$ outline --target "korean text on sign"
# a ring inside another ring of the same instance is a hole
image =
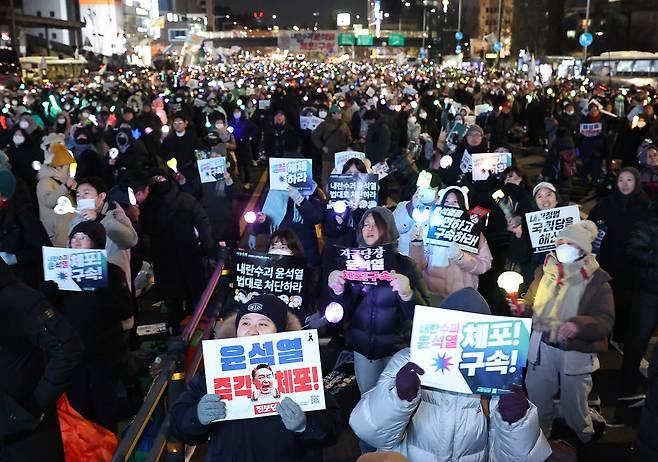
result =
[[[411,342],[411,360],[423,368],[427,373],[420,378],[423,385],[463,393],[488,393],[495,394],[507,391],[513,383],[521,383],[522,371],[526,364],[531,327],[531,320],[527,319],[484,315],[474,313],[421,306],[417,306],[414,316],[414,323]]]
[[[317,333],[316,329],[267,335],[204,341],[203,350],[208,393],[221,395],[227,406],[227,420],[251,418],[275,414],[277,404],[286,397],[293,399],[305,411],[325,409],[324,390]]]
[[[337,247],[338,258],[339,262],[339,268],[343,268],[343,276],[345,280],[370,285],[387,285],[394,278],[395,266],[394,260],[395,256],[390,246],[379,246],[375,247],[351,248]]]
[[[344,174],[339,175],[330,175],[329,187],[328,189],[330,201],[334,202],[340,200],[350,203],[354,203],[360,208],[369,208],[377,205],[379,182],[376,174]]]
[[[107,258],[105,250],[86,250],[49,247],[43,247],[43,260],[44,280],[56,282],[60,290],[76,291],[91,290],[108,286],[108,280]]]
[[[446,247],[452,242],[456,243],[462,250],[477,253],[479,249],[479,244],[481,225],[480,217],[476,214],[472,214],[457,208],[434,205],[430,213],[429,224],[427,228],[426,243]]]
[[[536,253],[555,249],[555,240],[560,231],[571,225],[580,221],[580,215],[578,205],[568,206],[538,211],[525,214],[531,243]]]

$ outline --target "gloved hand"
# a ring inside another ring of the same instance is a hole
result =
[[[303,432],[306,428],[306,417],[300,406],[290,398],[286,397],[277,405],[277,410],[287,430],[297,433]]]
[[[10,266],[18,264],[17,263],[17,258],[15,254],[13,254],[6,252],[0,252],[0,258],[2,258],[6,264]]]
[[[400,399],[410,402],[416,397],[420,389],[420,380],[419,375],[423,375],[425,372],[421,367],[412,362],[409,362],[400,369],[396,375],[396,388],[397,394]]]
[[[452,242],[451,243],[449,247],[448,246],[447,256],[449,260],[456,261],[462,258],[463,256],[463,252],[456,243]]]
[[[304,198],[302,194],[295,187],[289,186],[288,189],[288,194],[290,198],[296,205],[300,205],[303,202]]]
[[[523,392],[522,386],[514,383],[511,387],[511,392],[501,395],[498,402],[498,410],[504,420],[510,424],[513,424],[525,416],[529,407],[528,401]]]
[[[207,394],[202,397],[197,406],[197,416],[202,425],[208,425],[212,422],[226,418],[226,406],[225,402],[221,400],[221,395]]]
[[[248,248],[252,250],[256,248],[256,244],[257,240],[256,239],[256,235],[250,234],[248,238]]]
[[[305,319],[305,325],[312,329],[319,329],[323,327],[329,323],[321,314],[316,312]]]

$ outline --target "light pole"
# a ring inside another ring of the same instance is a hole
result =
[[[590,0],[587,0],[586,9],[585,29],[585,33],[587,33],[589,28],[590,5]],[[584,54],[583,63],[583,67],[584,67],[588,52],[588,46],[583,46],[583,56]]]
[[[502,18],[503,17],[502,12],[503,0],[498,0],[498,14],[497,29],[498,27],[497,34],[497,47],[499,48],[497,52],[496,63],[496,67],[498,67],[500,59],[500,53],[502,48],[498,45],[501,44]]]

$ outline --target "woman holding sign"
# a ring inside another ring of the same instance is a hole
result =
[[[409,332],[404,332],[403,323],[412,319],[415,305],[427,303],[428,293],[420,271],[410,258],[396,252],[394,256],[397,264],[397,272],[391,271],[393,278],[388,285],[369,285],[346,282],[343,270],[335,270],[329,275],[328,282],[330,299],[341,304],[345,311],[348,342],[354,350],[356,381],[362,394],[374,387],[381,373],[393,354],[409,342]],[[384,207],[375,207],[366,211],[357,229],[357,239],[360,248],[379,246],[390,244],[396,245],[399,235],[392,213]]]
[[[274,461],[303,462],[311,449],[331,446],[335,441],[337,428],[341,419],[340,408],[330,394],[325,393],[326,410],[321,411],[305,412],[290,397],[285,397],[278,402],[275,415],[255,419],[227,420],[227,406],[219,394],[208,394],[205,374],[202,370],[192,380],[171,410],[170,416],[172,436],[189,445],[199,445],[211,441],[204,461],[209,462],[240,461],[245,462],[259,462],[265,459]],[[261,295],[242,306],[236,315],[225,319],[217,334],[218,338],[246,337],[273,334],[279,332],[301,330],[301,325],[295,316],[288,312],[286,304],[273,295]],[[261,368],[260,364],[252,374],[259,395],[270,388],[270,380],[263,384],[269,377],[256,377]],[[253,397],[232,397],[252,401]],[[277,390],[272,390],[273,395],[277,394]]]
[[[465,252],[453,241],[447,246],[424,245],[423,240],[412,241],[410,248],[410,256],[420,267],[423,271],[424,279],[431,293],[431,300],[432,306],[437,306],[440,301],[454,291],[467,287],[471,287],[477,289],[480,275],[488,271],[492,264],[492,256],[485,237],[480,233],[477,253]],[[458,208],[464,211],[468,210],[468,199],[462,189],[454,186],[439,191],[438,205],[451,208]]]

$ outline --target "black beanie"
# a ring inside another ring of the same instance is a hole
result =
[[[284,332],[286,328],[287,322],[288,306],[279,298],[270,294],[264,294],[256,297],[240,307],[236,317],[236,329],[239,324],[240,319],[245,315],[251,313],[256,313],[268,317],[275,325],[278,332]]]
[[[448,309],[458,311],[469,312],[479,314],[491,315],[490,309],[486,301],[479,292],[472,288],[468,287],[459,290],[449,295],[439,304],[439,308]]]
[[[82,233],[89,237],[92,240],[94,249],[105,249],[106,243],[106,232],[102,224],[97,221],[82,221],[75,226],[71,231],[69,235],[69,243],[74,235],[77,233]]]

